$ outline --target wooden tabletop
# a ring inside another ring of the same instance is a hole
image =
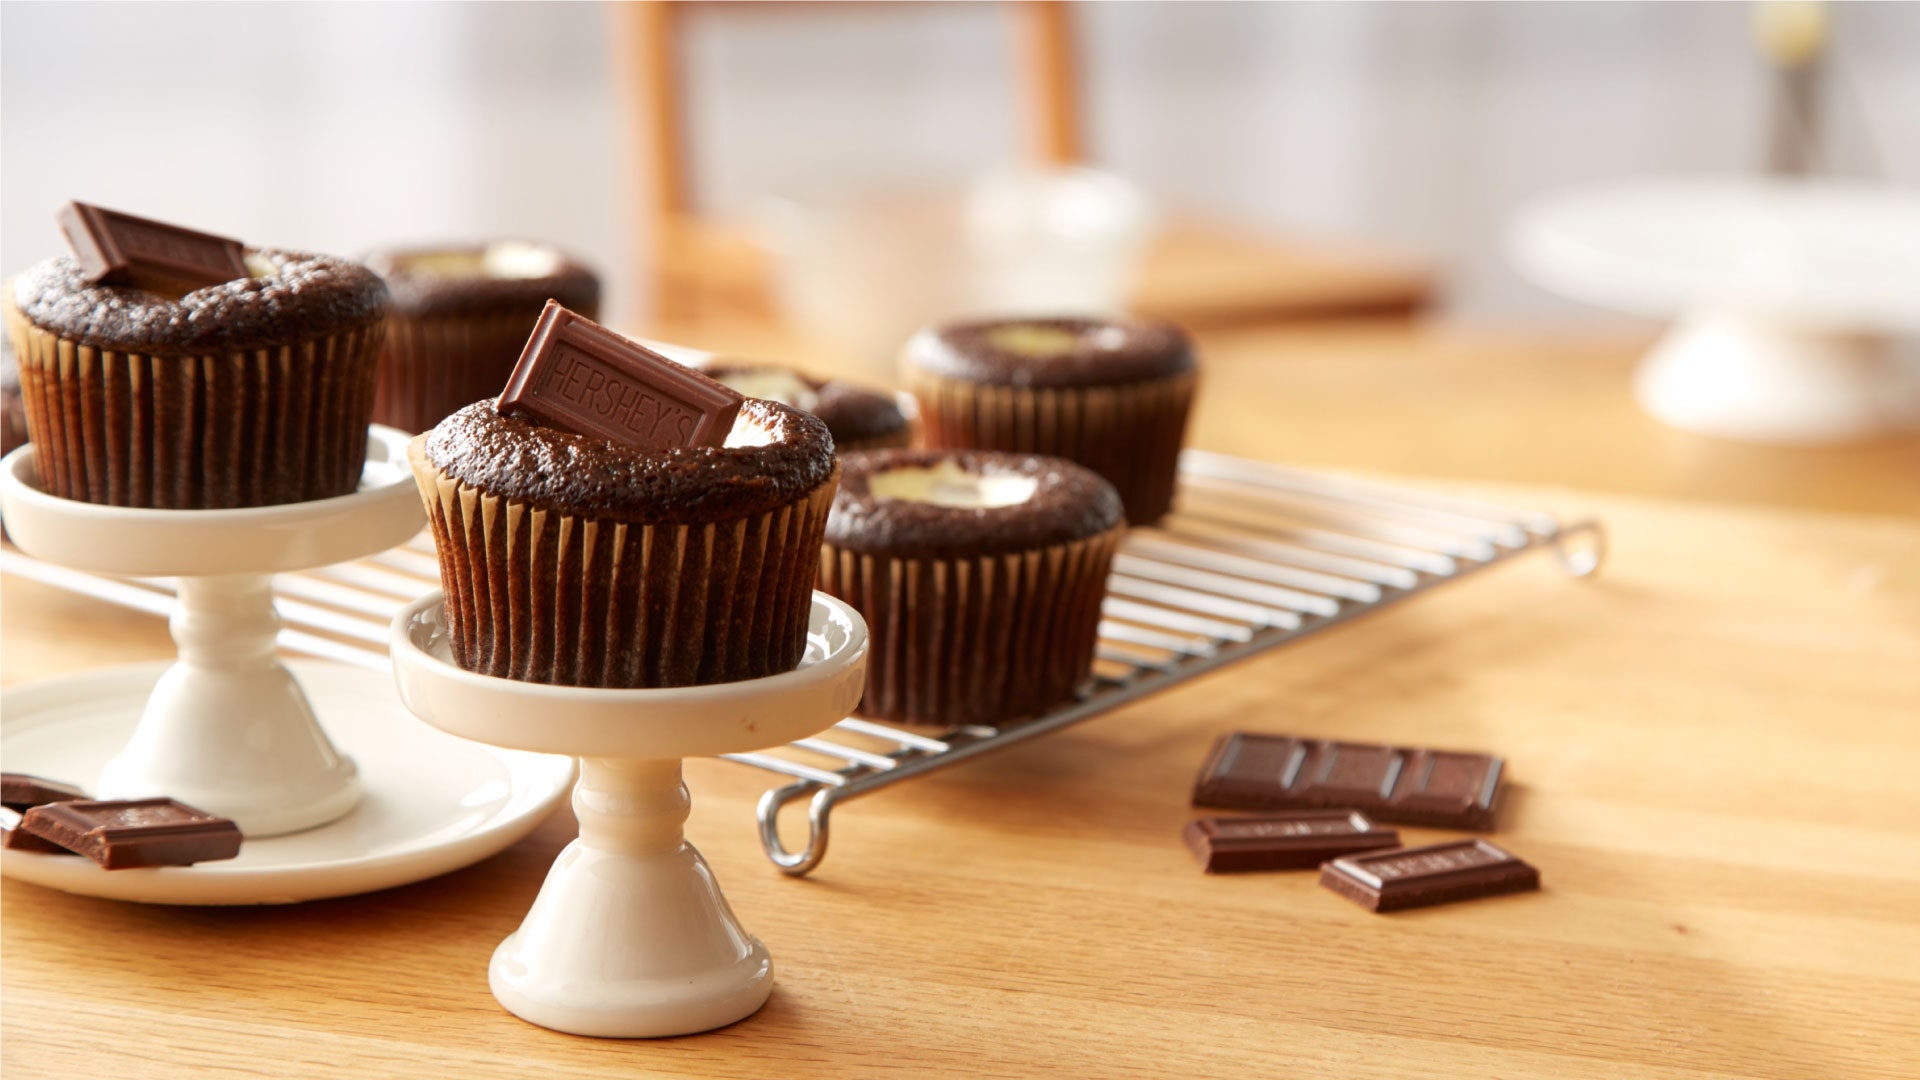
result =
[[[506,1015],[486,991],[490,950],[517,923],[574,823],[564,812],[508,853],[439,880],[373,895],[276,909],[161,908],[81,899],[9,882],[0,891],[0,1071],[11,1080],[39,1077],[807,1075],[1453,1077],[1911,1077],[1920,1070],[1920,646],[1920,520],[1479,484],[1474,495],[1606,520],[1614,550],[1600,577],[1577,583],[1536,555],[1034,743],[850,803],[837,813],[833,854],[811,879],[785,879],[761,857],[751,814],[764,774],[718,761],[689,762],[690,835],[714,865],[739,916],[773,951],[779,982],[765,1010],[726,1031],[657,1042],[600,1041],[549,1033]],[[1194,770],[1211,738],[1235,728],[1488,750],[1507,756],[1512,784],[1495,838],[1542,869],[1543,892],[1378,917],[1320,888],[1310,873],[1204,877],[1178,840]],[[9,577],[0,600],[0,683],[168,656],[163,625]],[[1201,440],[1247,452],[1251,413]],[[1382,391],[1412,418],[1413,387]]]

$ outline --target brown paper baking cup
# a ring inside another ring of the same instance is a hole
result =
[[[62,497],[119,506],[178,509],[220,509],[306,501],[347,494],[356,489],[364,461],[382,322],[323,337],[273,347],[202,355],[162,355],[102,349],[60,337],[34,324],[8,299],[3,307],[15,350],[39,475],[45,491]]]
[[[972,723],[992,724],[1036,714],[1075,697],[1089,679],[1110,563],[1125,529],[1118,527],[1088,539],[1015,554],[951,559],[901,559],[823,546],[818,588],[857,607],[869,625],[870,659],[860,715],[895,722],[948,727]]]
[[[1197,378],[1193,372],[1130,384],[1080,387],[1009,387],[953,380],[908,366],[905,373],[908,389],[920,402],[925,446],[1022,452],[1064,457],[1096,471],[1113,483],[1121,496],[1129,522],[1136,525],[1152,524],[1167,513],[1173,501],[1178,457]]]
[[[540,509],[485,493],[440,472],[425,455],[423,436],[410,443],[410,461],[423,496],[438,550],[450,641],[455,661],[470,671],[533,682],[616,688],[668,687],[736,681],[792,670],[804,656],[814,570],[839,474],[793,503],[740,520],[696,525],[635,525]]]
[[[458,408],[485,398],[498,396],[506,383],[540,314],[538,306],[522,311],[480,315],[390,317],[388,333],[380,355],[374,421],[414,433],[427,431]]]

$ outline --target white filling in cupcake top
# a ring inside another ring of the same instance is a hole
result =
[[[996,349],[1026,357],[1052,356],[1082,348],[1101,350],[1115,350],[1125,345],[1126,335],[1124,329],[1116,326],[1099,326],[1083,331],[1053,325],[1014,323],[992,329],[986,333],[986,342]]]
[[[490,244],[484,251],[483,262],[486,273],[495,278],[512,279],[534,279],[552,276],[561,269],[562,259],[553,249],[518,241],[506,241]]]
[[[246,251],[243,255],[243,262],[252,278],[258,279],[276,276],[277,269],[273,263],[252,251]]]
[[[750,447],[771,445],[775,440],[775,432],[768,426],[758,421],[744,410],[736,416],[734,423],[723,445],[727,447]]]
[[[478,251],[466,250],[426,252],[405,256],[399,268],[410,274],[425,277],[489,277],[497,279],[537,279],[551,276],[561,269],[562,260],[558,253],[548,248],[520,241],[504,241],[491,244]]]
[[[947,507],[971,509],[1008,507],[1024,503],[1032,497],[1038,486],[1037,478],[1014,475],[983,475],[966,471],[952,461],[944,461],[931,468],[897,468],[873,474],[868,481],[869,491],[877,498],[902,499]]]
[[[775,401],[806,411],[813,411],[818,405],[818,394],[799,376],[793,372],[777,369],[731,372],[714,378],[745,396]]]
[[[990,330],[986,336],[988,344],[997,349],[1023,356],[1044,356],[1067,352],[1075,348],[1079,341],[1079,334],[1061,327],[1033,324],[1010,324]]]

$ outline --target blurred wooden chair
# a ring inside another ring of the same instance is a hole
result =
[[[620,87],[637,106],[639,195],[636,246],[646,287],[638,301],[653,323],[683,325],[721,316],[775,319],[766,252],[744,228],[702,217],[694,193],[681,66],[681,40],[689,16],[702,9],[748,12],[765,5],[646,0],[617,6]],[[1142,268],[1132,305],[1138,312],[1195,325],[1346,315],[1405,314],[1425,308],[1435,296],[1434,276],[1426,264],[1395,253],[1344,246],[1275,243],[1229,225],[1173,217],[1163,227]],[[1081,86],[1071,4],[1057,0],[1011,0],[1001,5],[1013,25],[1026,153],[1038,164],[1079,164],[1084,156]],[[782,4],[783,17],[805,8]]]

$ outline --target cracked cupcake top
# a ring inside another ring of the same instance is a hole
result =
[[[425,456],[440,473],[488,494],[552,511],[635,524],[699,524],[743,518],[789,504],[835,478],[836,468],[832,438],[822,420],[771,400],[747,399],[725,444],[649,451],[500,414],[491,398],[459,409],[422,437]]]
[[[548,244],[503,240],[486,243],[378,251],[367,256],[366,265],[385,280],[392,294],[395,314],[406,316],[484,314],[525,309],[536,317],[549,298],[590,317],[598,308],[601,287],[595,274],[583,264]]]
[[[829,545],[861,553],[909,558],[963,558],[1025,551],[1089,538],[1119,526],[1123,518],[1120,500],[1113,486],[1093,471],[1060,458],[1013,453],[963,450],[891,449],[850,453],[842,457],[843,475],[825,531]]]
[[[357,263],[330,256],[270,248],[248,248],[245,257],[253,275],[198,289],[177,297],[132,286],[88,284],[76,261],[66,255],[46,260],[21,273],[12,283],[8,299],[28,321],[52,334],[98,348],[142,353],[191,355],[278,346],[328,336],[382,321],[388,311],[389,292],[378,276]]]
[[[1151,320],[1074,318],[995,319],[951,323],[922,330],[905,346],[904,362],[931,374],[976,383],[1024,387],[1100,386],[1139,382],[1194,371],[1196,362],[1187,333],[1171,323]]]
[[[825,422],[837,443],[850,444],[897,435],[903,440],[910,421],[897,400],[887,391],[844,380],[816,380],[783,365],[759,361],[726,358],[700,364],[696,369],[748,396],[777,400],[813,414]]]

